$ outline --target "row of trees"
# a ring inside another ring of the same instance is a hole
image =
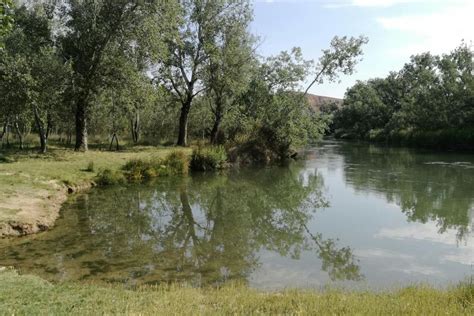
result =
[[[75,150],[88,150],[88,134],[107,135],[118,144],[118,137],[127,133],[134,142],[139,142],[141,135],[155,139],[177,138],[177,145],[188,146],[188,137],[207,137],[211,143],[235,143],[239,140],[262,146],[279,157],[286,155],[291,148],[321,136],[327,125],[323,118],[309,109],[300,85],[311,75],[315,76],[312,84],[337,80],[339,74],[351,74],[362,53],[361,46],[367,42],[366,38],[335,37],[330,47],[317,62],[304,59],[298,47],[269,58],[262,58],[255,53],[258,39],[248,31],[253,15],[249,0],[227,1],[193,0],[174,1],[94,0],[58,0],[53,1],[24,1],[8,11],[13,23],[2,29],[0,60],[0,89],[2,96],[0,119],[3,124],[3,134],[14,129],[21,147],[23,138],[31,131],[38,133],[42,152],[46,151],[48,139],[52,133],[64,136],[71,141],[75,135]]]
[[[440,142],[443,135],[447,137],[447,141],[474,142],[473,126],[474,122],[474,52],[469,45],[463,43],[449,54],[438,56],[427,53],[414,56],[399,72],[393,72],[383,79],[375,79],[357,83],[346,92],[343,108],[334,112],[334,129],[339,136],[364,139],[375,139],[388,140],[403,137],[419,137],[430,134]]]

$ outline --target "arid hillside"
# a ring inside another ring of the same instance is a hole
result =
[[[307,96],[309,104],[314,110],[319,111],[322,105],[331,103],[335,103],[339,106],[342,105],[343,100],[342,99],[324,96],[316,95],[312,94],[308,94]]]

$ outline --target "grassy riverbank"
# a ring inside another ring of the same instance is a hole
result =
[[[470,285],[459,286],[448,290],[438,290],[426,287],[414,287],[386,293],[329,291],[321,292],[307,291],[262,292],[239,285],[229,285],[218,289],[208,288],[201,289],[178,286],[155,287],[147,286],[132,290],[128,290],[118,285],[109,286],[77,283],[52,284],[34,276],[21,276],[11,270],[0,271],[0,309],[3,313],[19,315],[66,314],[86,315],[91,314],[117,314],[166,315],[185,314],[189,315],[204,314],[284,314],[365,315],[440,315],[444,314],[455,315],[472,315],[474,311],[474,287]]]
[[[136,147],[118,152],[101,151],[93,150],[85,153],[75,152],[69,149],[51,147],[49,154],[41,155],[33,151],[6,152],[1,155],[0,164],[0,235],[17,235],[33,233],[46,229],[53,224],[58,215],[61,204],[67,198],[67,192],[90,188],[98,171],[105,168],[118,169],[131,159],[146,159],[164,157],[176,148],[150,147]]]

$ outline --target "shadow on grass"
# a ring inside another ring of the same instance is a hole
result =
[[[74,145],[53,139],[49,141],[46,153],[40,153],[40,147],[34,143],[25,143],[23,149],[20,149],[18,143],[12,142],[8,145],[4,144],[0,149],[0,163],[12,163],[20,160],[29,159],[38,159],[61,160],[65,159],[65,153],[74,151]],[[88,146],[89,150],[93,151],[108,152],[119,152],[123,153],[132,152],[144,152],[160,148],[172,148],[176,146],[171,142],[156,142],[144,141],[137,144],[127,142],[121,143],[118,151],[113,149],[109,151],[109,144],[102,142],[97,142],[89,143]],[[90,171],[85,169],[81,171]]]

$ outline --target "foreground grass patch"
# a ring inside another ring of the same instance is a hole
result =
[[[439,315],[443,314],[456,315],[472,315],[474,311],[473,298],[466,293],[472,293],[473,284],[446,290],[440,290],[424,287],[414,287],[392,292],[383,293],[328,291],[324,292],[306,291],[264,292],[251,289],[241,285],[230,285],[219,288],[194,288],[179,286],[146,286],[131,290],[126,289],[119,285],[100,285],[73,283],[59,284],[53,285],[35,276],[21,276],[11,270],[0,272],[0,311],[9,314],[21,315],[56,314],[75,314],[79,315],[98,314],[116,314],[165,315],[184,314],[188,315],[205,314],[267,314],[380,315]]]

